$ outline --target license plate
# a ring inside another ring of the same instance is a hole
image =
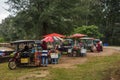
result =
[[[27,58],[21,58],[21,63],[28,63],[29,61],[29,59]]]

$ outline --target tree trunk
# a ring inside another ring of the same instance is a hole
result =
[[[48,24],[45,22],[43,22],[43,33],[41,34],[46,35],[47,34],[47,30]]]

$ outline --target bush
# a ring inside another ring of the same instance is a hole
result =
[[[74,33],[79,33],[88,35],[90,37],[100,38],[103,37],[103,34],[100,33],[98,27],[94,25],[89,26],[85,26],[83,25],[82,27],[78,27],[74,29]]]
[[[1,38],[0,36],[0,42],[4,42],[4,38]]]

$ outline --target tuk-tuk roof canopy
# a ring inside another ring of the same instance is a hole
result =
[[[26,43],[41,43],[41,41],[39,40],[19,40],[11,42],[11,44],[15,44]]]
[[[93,40],[95,39],[91,37],[90,37],[83,37],[79,39],[85,39],[88,40],[86,39]]]

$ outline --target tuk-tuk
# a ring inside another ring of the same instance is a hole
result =
[[[69,57],[76,57],[81,56],[80,50],[79,41],[77,40],[70,39],[66,39],[67,43],[68,41],[67,46],[64,46],[64,47],[66,50]]]
[[[65,39],[65,41],[64,41],[60,50],[63,52],[61,53],[65,53],[66,51],[66,54],[69,53],[72,48],[73,42],[73,40],[71,39]]]
[[[103,45],[101,40],[99,39],[94,39],[94,45],[97,46],[98,41],[100,44],[100,51],[103,51]]]
[[[82,37],[84,38],[80,38],[81,42],[85,45],[86,49],[91,51],[92,53],[94,50],[95,45],[94,42],[94,38],[88,37]]]
[[[41,41],[39,40],[17,40],[19,41],[15,41],[11,42],[11,45],[15,48],[15,52],[13,52],[13,54],[11,55],[13,55],[9,61],[8,65],[9,69],[13,70],[14,69],[17,67],[24,66],[40,66],[40,61],[41,63],[40,56],[42,49],[40,45]]]

